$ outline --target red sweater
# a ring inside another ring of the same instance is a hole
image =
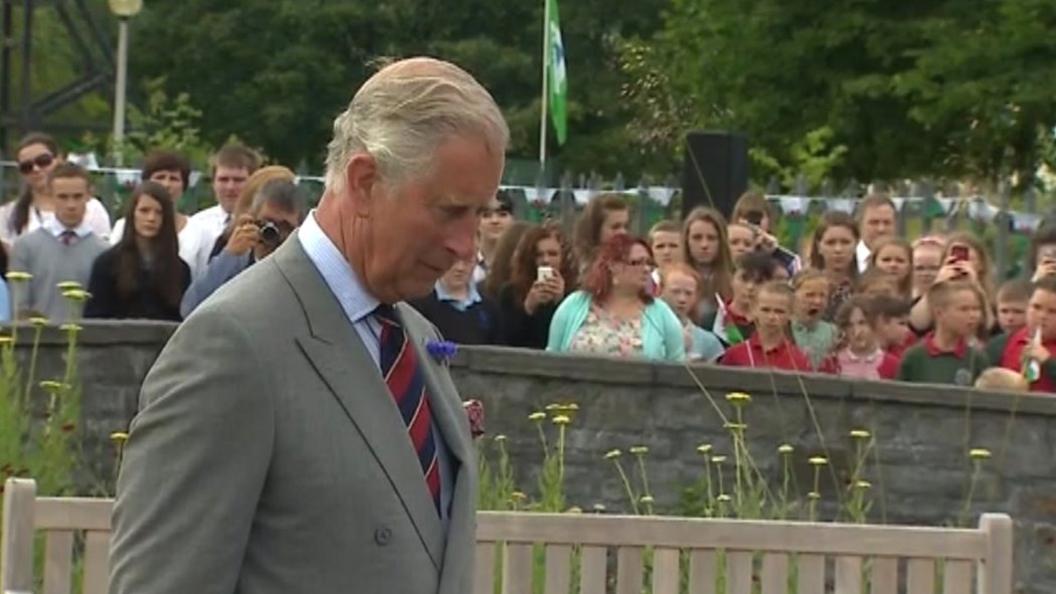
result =
[[[775,348],[765,351],[757,334],[753,334],[749,339],[728,349],[721,360],[721,364],[728,366],[759,368],[770,368],[804,372],[812,372],[812,367],[808,358],[791,340],[786,338]]]

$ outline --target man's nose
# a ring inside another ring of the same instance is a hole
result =
[[[453,254],[460,260],[468,260],[475,255],[476,217],[470,216],[452,226],[444,242],[444,247]]]

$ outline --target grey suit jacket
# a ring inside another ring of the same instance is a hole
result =
[[[475,526],[476,466],[466,418],[447,370],[427,356],[424,342],[437,337],[435,329],[407,304],[396,307],[423,363],[435,421],[451,454],[454,480],[450,524],[445,533],[424,483],[423,475],[403,422],[371,356],[298,241],[293,236],[276,253],[225,285],[178,329],[147,376],[142,389],[139,413],[132,423],[119,478],[111,547],[111,592],[122,594],[248,593],[261,594],[378,592],[462,594],[470,591]]]

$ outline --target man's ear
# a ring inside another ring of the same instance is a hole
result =
[[[379,181],[377,162],[372,156],[366,153],[357,153],[349,161],[344,172],[345,176],[346,191],[353,207],[355,215],[362,218],[369,218],[372,209],[373,193],[375,186]]]

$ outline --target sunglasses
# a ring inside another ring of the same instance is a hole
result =
[[[28,175],[33,171],[35,167],[43,170],[51,165],[55,160],[53,155],[46,153],[42,153],[34,158],[23,162],[19,162],[18,167],[20,172],[24,175]]]

